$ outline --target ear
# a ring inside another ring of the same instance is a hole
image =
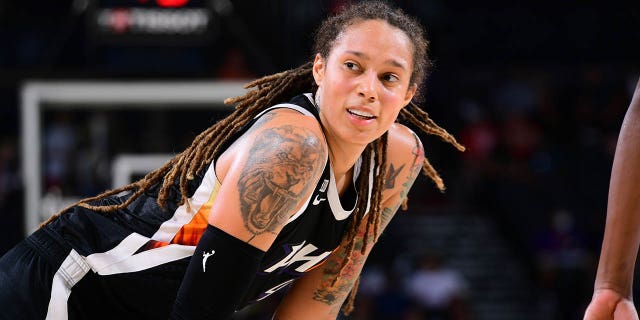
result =
[[[412,99],[417,91],[417,84],[413,83],[414,84],[410,84],[405,96],[404,103],[405,106],[409,104]]]
[[[324,77],[325,66],[325,62],[323,57],[318,53],[315,57],[312,69],[313,75],[316,85],[320,86],[321,83]]]

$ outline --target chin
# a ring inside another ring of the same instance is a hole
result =
[[[379,138],[379,136],[374,137],[370,136],[366,137],[355,137],[351,139],[351,142],[355,144],[364,145],[366,145],[372,142],[373,142]]]

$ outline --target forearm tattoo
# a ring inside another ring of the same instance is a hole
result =
[[[313,294],[313,299],[339,309],[342,304],[353,287],[355,282],[367,257],[360,252],[364,243],[363,238],[365,232],[358,232],[354,248],[351,254],[351,261],[345,267],[340,275],[338,280],[332,285],[336,275],[340,270],[340,264],[345,258],[348,250],[343,246],[338,249],[326,262],[324,268],[321,283],[319,287]],[[368,244],[373,242],[373,236],[370,232]]]
[[[242,171],[238,183],[242,216],[246,228],[253,234],[252,238],[263,233],[276,233],[295,208],[301,197],[314,185],[312,179],[321,171],[325,153],[320,139],[313,133],[304,128],[288,125],[276,128],[268,129],[260,133],[252,147],[245,167]]]

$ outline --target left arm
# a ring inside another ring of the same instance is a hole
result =
[[[366,223],[362,223],[358,231],[355,247],[351,254],[351,258],[343,270],[335,284],[332,286],[333,275],[347,254],[346,240],[328,257],[322,266],[314,269],[295,282],[279,306],[273,319],[277,320],[300,319],[336,319],[342,305],[346,299],[358,278],[366,260],[374,245],[373,232],[369,232],[368,244],[363,255],[361,250],[364,243],[363,239],[366,229]],[[385,229],[406,197],[417,176],[421,171],[424,155],[422,144],[416,135],[405,127],[397,124],[390,129],[387,162],[387,175],[383,194],[380,233]]]
[[[638,250],[640,243],[640,191],[637,186],[637,182],[640,178],[640,79],[636,85],[634,94],[622,124],[620,131],[611,171],[604,235],[594,287],[594,294],[584,316],[584,320],[627,319],[638,319],[638,315],[633,302],[633,275],[636,264]]]

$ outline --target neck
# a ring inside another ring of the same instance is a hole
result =
[[[346,162],[344,157],[335,156],[331,151],[329,156],[331,163],[331,169],[334,175],[336,187],[340,196],[342,196],[348,187],[351,183],[353,179],[353,170],[355,162],[359,155],[356,156],[355,159],[350,159]]]
[[[360,157],[366,146],[358,145],[347,145],[336,142],[327,137],[329,148],[329,158],[340,195],[344,191],[349,182],[351,181],[353,173],[353,168],[358,158]]]
[[[352,170],[354,165],[365,149],[366,145],[348,142],[337,137],[331,131],[327,130],[323,124],[324,119],[320,112],[320,123],[328,146],[329,158],[335,178],[341,191],[344,190],[339,186],[344,185],[345,177],[350,179],[352,175]],[[316,94],[315,103],[317,107],[318,102],[317,100],[318,94]]]
[[[348,152],[344,152],[344,150],[336,150],[330,148],[329,153],[329,158],[331,162],[334,173],[337,179],[341,177],[345,174],[352,169],[355,163],[360,156],[364,148],[358,150],[358,152],[354,152],[350,149]]]

